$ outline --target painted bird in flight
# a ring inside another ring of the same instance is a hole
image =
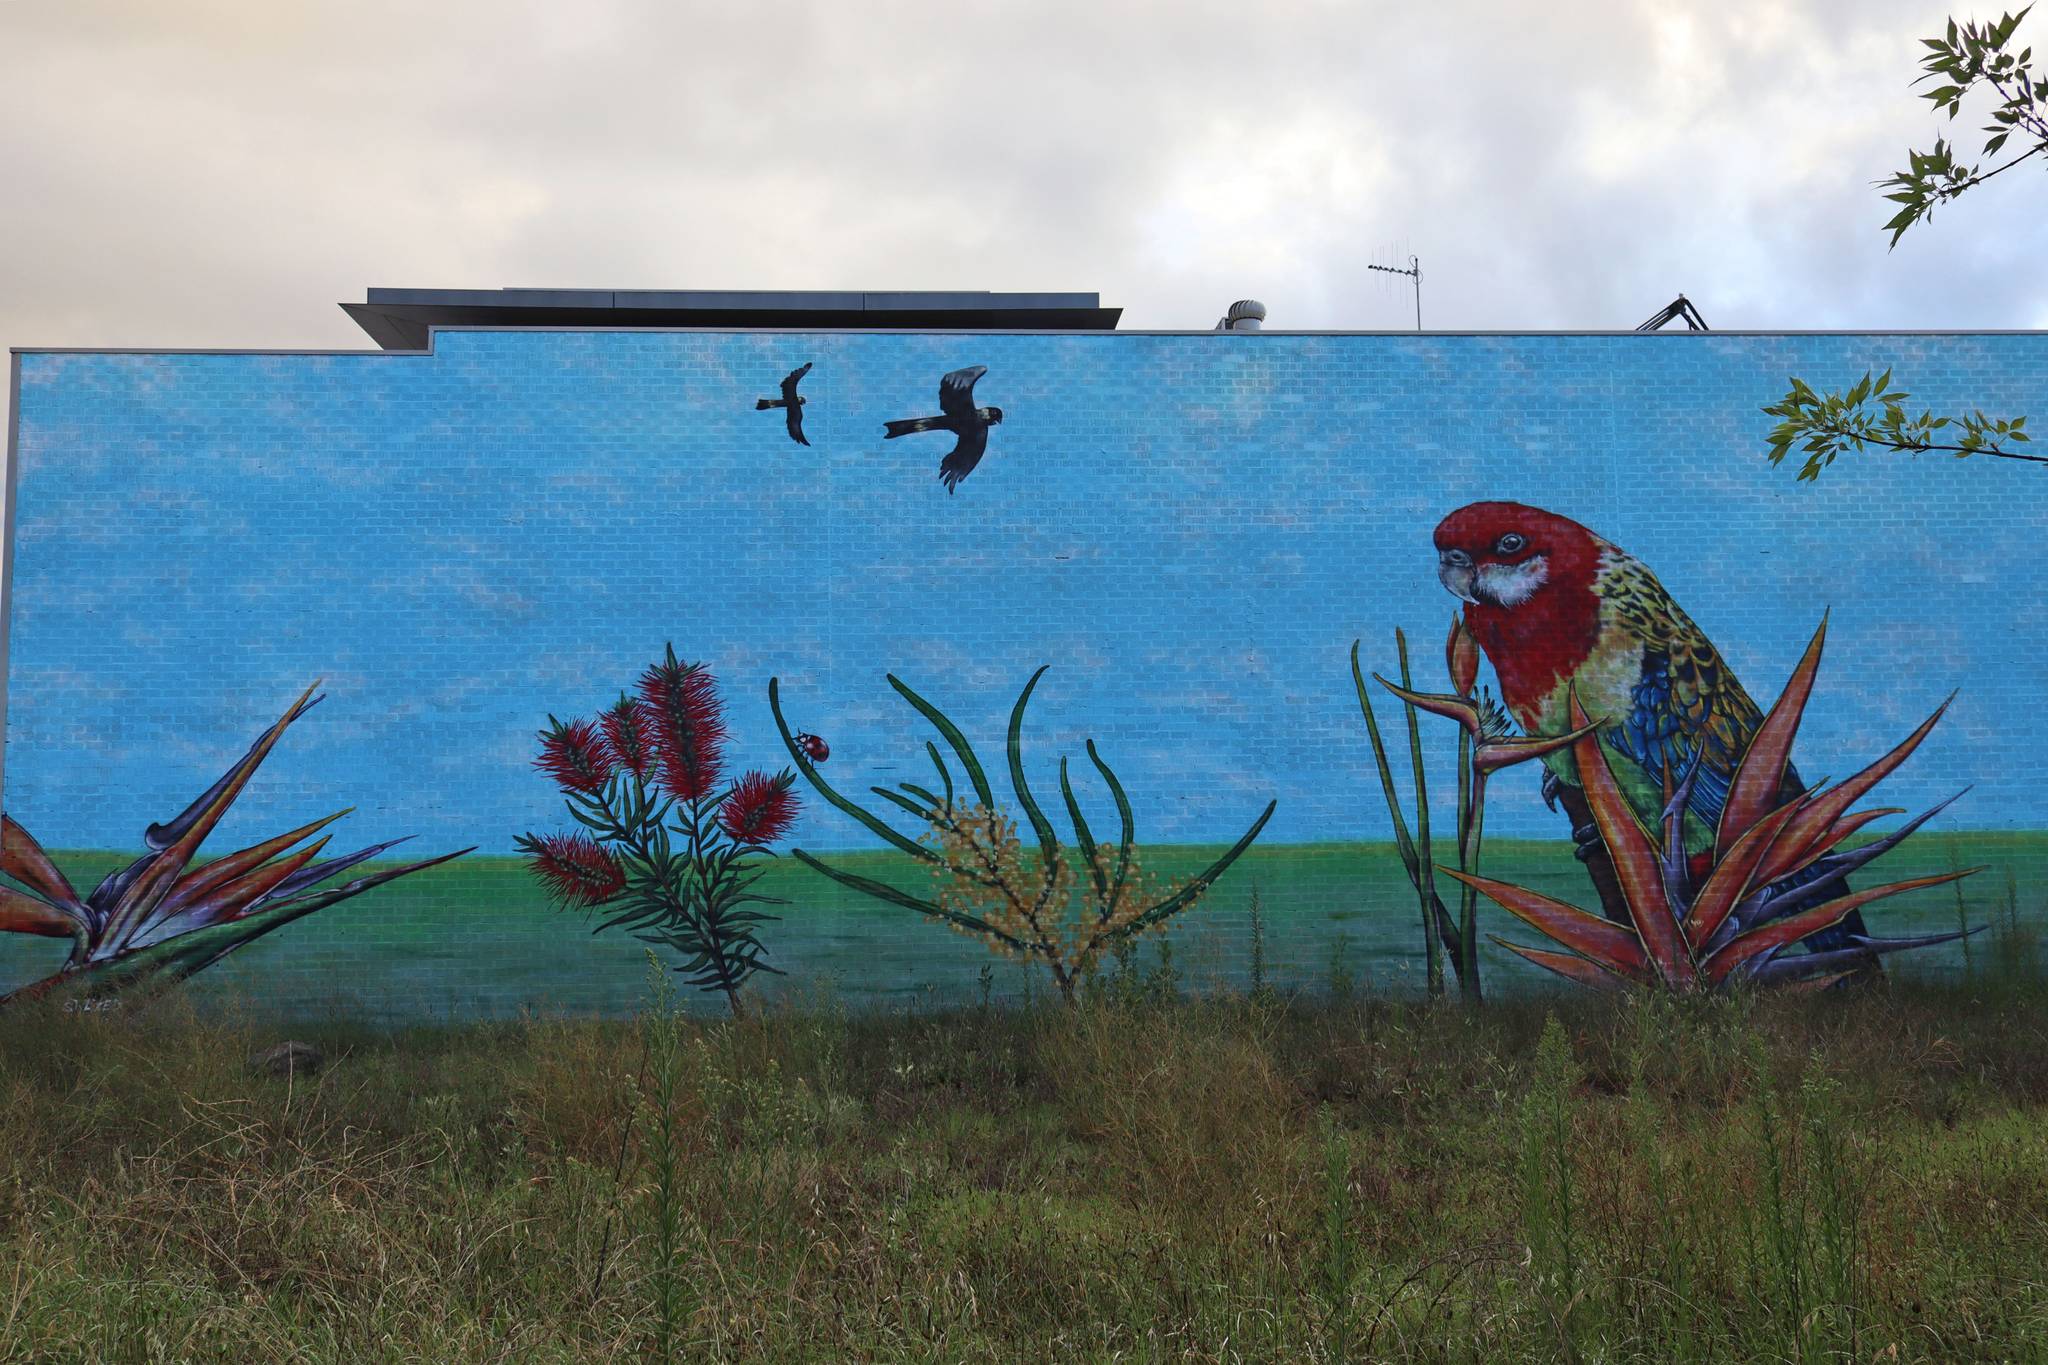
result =
[[[1526,733],[1555,734],[1569,730],[1569,694],[1574,688],[1587,716],[1604,719],[1600,734],[1619,787],[1647,829],[1660,827],[1667,771],[1676,782],[1698,765],[1682,836],[1690,854],[1710,851],[1734,771],[1761,720],[1760,710],[1713,645],[1643,562],[1569,518],[1513,502],[1478,502],[1451,512],[1434,531],[1442,586],[1463,601],[1465,622],[1495,670],[1505,706]],[[1569,750],[1550,756],[1544,796],[1563,795],[1585,857],[1589,839],[1596,842]],[[1865,930],[1859,912],[1806,941],[1812,951],[1849,947]],[[1779,796],[1781,804],[1806,790],[1789,764]]]
[[[955,447],[941,462],[940,477],[950,494],[977,465],[985,454],[989,427],[1002,423],[1003,413],[1000,407],[974,407],[973,386],[987,371],[987,366],[978,365],[947,372],[940,381],[940,416],[886,422],[884,440],[927,431],[949,431],[957,436]]]
[[[807,400],[797,393],[799,383],[811,369],[814,362],[807,362],[781,380],[779,399],[759,398],[756,403],[756,411],[780,408],[785,410],[786,427],[790,437],[795,443],[810,445],[802,430],[802,409]]]

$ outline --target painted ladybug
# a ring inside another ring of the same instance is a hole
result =
[[[829,759],[830,749],[826,741],[816,735],[800,731],[794,737],[794,741],[811,761],[821,763]]]

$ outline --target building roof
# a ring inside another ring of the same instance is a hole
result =
[[[439,325],[525,328],[720,328],[1100,331],[1115,329],[1122,309],[1102,307],[1097,293],[995,293],[984,291],[767,291],[498,289],[459,290],[369,288],[365,302],[340,305],[380,347],[389,350],[425,350],[431,329]]]

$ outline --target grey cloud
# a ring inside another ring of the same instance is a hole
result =
[[[1233,296],[1264,297],[1277,327],[1406,327],[1408,295],[1364,265],[1404,245],[1423,257],[1425,320],[1433,327],[1628,327],[1684,288],[1718,327],[2048,325],[2048,289],[2024,268],[2048,238],[2039,178],[1990,185],[1887,254],[1874,182],[1935,129],[1908,87],[1920,37],[1945,17],[1940,4],[1843,0],[1531,4],[947,3],[712,5],[656,0],[299,4],[0,0],[0,179],[10,190],[0,254],[0,310],[9,344],[361,346],[333,303],[369,284],[645,286],[1099,288],[1136,326],[1205,327]]]

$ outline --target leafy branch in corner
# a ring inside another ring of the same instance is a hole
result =
[[[1894,247],[1909,228],[1931,218],[1935,208],[2048,149],[2048,80],[2033,77],[2030,47],[2015,55],[2006,49],[2028,8],[1989,23],[1949,21],[1942,36],[1923,39],[1922,82],[1939,82],[1923,96],[1953,121],[1967,96],[1983,87],[2000,101],[1985,125],[1980,163],[1959,164],[1953,145],[1938,136],[1930,152],[1909,149],[1909,166],[1881,183],[1886,199],[1901,206],[1885,225]],[[1944,450],[1962,458],[1976,453],[2046,464],[2048,459],[2011,448],[2027,442],[2023,418],[1993,419],[1979,410],[1957,416],[1907,415],[1904,393],[1889,391],[1890,370],[1873,383],[1869,375],[1847,394],[1820,394],[1796,377],[1784,399],[1762,411],[1781,420],[1770,436],[1769,459],[1780,465],[1796,444],[1806,456],[1798,478],[1811,482],[1840,452],[1876,447],[1913,453]],[[1993,165],[2015,134],[2030,146]]]
[[[1979,411],[1948,417],[1927,411],[1912,416],[1904,406],[1910,395],[1891,388],[1891,370],[1874,378],[1868,371],[1848,392],[1822,394],[1795,376],[1785,397],[1761,411],[1780,420],[1770,433],[1768,459],[1780,465],[1796,447],[1805,455],[1798,479],[1812,482],[1839,454],[1875,447],[1917,454],[1932,451],[1953,452],[1959,459],[1978,454],[2048,464],[2048,457],[2019,452],[2011,447],[2028,443],[2024,416],[1998,420]]]
[[[2007,13],[1994,23],[1958,22],[1950,18],[1943,36],[1921,40],[1929,51],[1922,63],[1924,74],[1917,83],[1943,82],[1922,95],[1937,109],[1956,119],[1966,96],[1981,87],[1992,91],[2000,101],[1982,130],[1986,135],[1980,155],[1987,161],[1998,156],[2015,133],[2032,145],[1994,165],[1958,163],[1953,145],[1938,136],[1931,151],[1908,150],[1908,168],[1879,183],[1890,191],[1885,198],[1902,206],[1886,224],[1893,247],[1910,227],[1931,218],[1934,209],[2011,168],[2048,151],[2048,79],[2033,78],[2030,47],[2016,56],[2005,49],[2027,8],[2017,14]]]

